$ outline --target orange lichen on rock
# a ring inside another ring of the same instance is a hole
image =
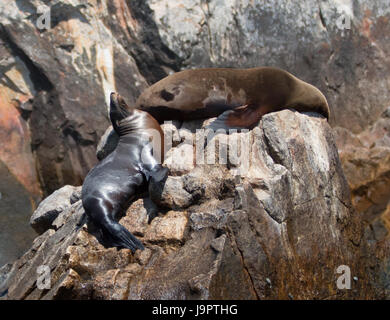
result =
[[[27,94],[16,93],[7,87],[0,86],[0,142],[1,146],[0,151],[0,160],[5,163],[9,170],[26,189],[31,194],[35,197],[41,197],[41,192],[35,168],[35,161],[31,150],[30,135],[27,124],[22,117],[16,106],[29,100],[31,96]]]

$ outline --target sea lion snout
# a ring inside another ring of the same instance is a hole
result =
[[[118,94],[115,92],[111,92],[110,95],[110,99],[111,101],[115,99],[116,99],[116,98]]]
[[[129,106],[128,106],[123,97],[119,94],[115,92],[111,92],[110,97],[110,104],[111,104],[113,108],[119,108],[128,111],[130,111],[134,108],[132,108]]]
[[[133,107],[128,106],[122,96],[115,92],[111,92],[110,97],[110,115],[111,121],[117,123],[115,122],[120,121],[128,117],[133,113],[134,109]]]

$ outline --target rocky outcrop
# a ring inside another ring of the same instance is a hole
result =
[[[131,104],[145,87],[170,73],[185,68],[214,66],[243,67],[270,65],[284,68],[321,89],[326,96],[332,109],[331,125],[336,129],[336,139],[345,173],[352,192],[353,203],[363,220],[369,222],[369,239],[380,245],[389,238],[388,151],[389,146],[387,118],[380,115],[389,105],[390,45],[388,39],[390,24],[389,6],[383,1],[308,1],[251,1],[123,0],[108,1],[58,0],[49,2],[40,0],[5,0],[0,2],[0,145],[0,213],[3,221],[0,227],[0,265],[19,256],[28,248],[35,234],[28,225],[31,214],[41,199],[64,185],[80,185],[87,172],[96,162],[95,150],[100,137],[107,126],[106,105],[110,90],[118,91]],[[176,178],[194,168],[187,143],[174,149],[184,155],[182,163],[171,163],[171,175]],[[192,201],[190,193],[182,193],[178,206]],[[45,13],[50,13],[49,25],[42,24]],[[99,158],[111,150],[108,145],[104,152],[97,154]],[[178,178],[175,187],[183,187],[183,181]],[[167,163],[175,158],[172,150]]]
[[[220,132],[204,143],[200,133],[194,130],[207,124],[200,121],[167,124],[164,129],[167,136],[176,136],[177,140],[171,152],[176,152],[168,166],[171,172],[165,181],[151,181],[150,196],[158,205],[158,216],[148,223],[147,211],[152,204],[148,198],[140,198],[132,204],[120,222],[144,242],[146,249],[133,254],[127,249],[106,248],[99,243],[97,231],[86,221],[80,200],[67,205],[44,233],[35,239],[32,248],[19,260],[4,269],[1,278],[6,279],[0,287],[4,299],[310,299],[329,299],[382,298],[386,296],[386,264],[373,264],[376,260],[368,255],[369,249],[363,238],[363,226],[351,206],[349,189],[343,174],[332,132],[325,119],[315,114],[302,114],[288,110],[266,115],[257,127],[251,131],[227,135]],[[351,271],[351,289],[337,288],[338,266],[348,266]],[[50,270],[49,278],[43,284],[50,284],[44,289],[36,271],[43,265]],[[177,166],[181,162],[180,154],[192,159],[192,166]],[[387,253],[377,251],[379,261],[384,261]],[[194,149],[190,139],[200,141]],[[200,152],[204,145],[206,153]],[[376,268],[373,274],[370,268]]]
[[[390,95],[389,61],[390,48],[388,37],[390,29],[390,8],[382,1],[300,1],[299,3],[284,1],[262,3],[251,1],[225,1],[223,5],[218,1],[186,1],[152,0],[148,2],[154,11],[161,39],[192,67],[207,66],[236,66],[272,65],[284,68],[320,88],[327,98],[332,112],[330,124],[336,129],[337,144],[341,154],[343,168],[352,191],[353,201],[362,218],[370,222],[374,238],[381,239],[388,236],[390,232],[387,206],[390,201],[388,168],[389,126],[381,114],[389,107]],[[376,141],[376,147],[369,146]]]
[[[358,134],[374,123],[389,104],[390,45],[388,40],[390,11],[386,2],[377,0],[339,1],[330,0],[320,1],[305,0],[298,3],[285,0],[262,2],[255,1],[183,0],[118,0],[112,1],[58,0],[49,2],[41,0],[5,0],[0,3],[0,112],[1,173],[9,172],[14,180],[7,186],[16,193],[22,188],[24,206],[14,206],[10,209],[27,218],[40,200],[64,185],[79,185],[89,170],[96,162],[95,151],[99,138],[107,126],[106,105],[110,91],[118,91],[130,104],[150,84],[173,72],[184,68],[217,66],[224,67],[249,67],[263,65],[278,66],[319,87],[327,97],[332,110],[331,125],[346,129],[349,133]],[[9,207],[0,202],[0,212],[8,212]],[[49,13],[47,21],[43,19]]]
[[[15,61],[2,62],[8,70],[23,70],[14,76],[11,72],[7,86],[11,86],[9,100],[22,105],[29,98],[29,110],[26,114],[35,164],[38,170],[42,189],[47,193],[51,193],[65,184],[80,184],[88,171],[96,162],[95,151],[98,140],[107,124],[106,96],[115,89],[115,81],[131,83],[133,89],[127,90],[126,96],[133,98],[146,83],[140,76],[133,59],[116,41],[109,28],[105,26],[103,21],[97,18],[102,9],[108,15],[107,6],[93,6],[81,1],[77,5],[70,1],[58,1],[49,7],[42,1],[7,1],[1,5],[0,34],[5,50]],[[50,24],[45,28],[38,23],[45,13],[50,13]],[[117,75],[118,65],[129,73],[125,77]],[[26,92],[27,97],[22,100],[20,91]],[[134,85],[138,80],[138,86]]]

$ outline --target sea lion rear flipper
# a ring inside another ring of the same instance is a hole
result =
[[[223,129],[227,131],[230,129],[240,129],[253,128],[257,124],[261,117],[256,109],[251,105],[247,105],[249,106],[244,106],[237,108],[233,110],[229,110],[224,112],[220,115],[211,123],[205,129],[211,129],[216,132],[219,129]]]
[[[107,224],[106,223],[105,228],[113,242],[114,246],[121,247],[129,249],[133,252],[134,252],[138,249],[144,250],[144,247],[142,243],[124,227],[120,224],[116,222],[112,222],[114,223]]]
[[[88,218],[92,223],[102,234],[104,241],[104,246],[112,246],[130,249],[133,253],[138,249],[144,250],[143,244],[123,226],[116,221],[115,221],[113,217],[118,216],[112,210],[113,204],[108,200],[103,201],[95,196],[84,196],[82,200],[84,209]]]

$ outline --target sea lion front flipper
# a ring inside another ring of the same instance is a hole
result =
[[[164,167],[160,164],[158,164],[150,170],[144,170],[145,177],[146,177],[149,184],[148,187],[149,194],[149,198],[144,200],[144,206],[146,210],[148,218],[148,224],[150,224],[153,219],[159,215],[158,204],[165,186],[165,182],[168,176],[168,168]]]
[[[160,182],[166,179],[168,175],[168,168],[162,166],[162,165],[158,165],[150,171],[150,178],[153,179],[153,182],[156,183]]]
[[[168,175],[168,168],[159,165],[150,172],[150,176],[149,185],[148,187],[150,200],[158,206],[161,205],[161,200],[165,185]]]
[[[227,131],[230,129],[248,129],[252,128],[257,124],[261,117],[256,109],[253,105],[247,105],[231,110],[225,111],[206,127],[206,129],[211,129],[216,132],[219,129],[223,129]]]
[[[146,209],[146,213],[148,218],[148,224],[150,224],[154,218],[155,218],[159,216],[159,209],[155,203],[149,198],[151,197],[146,197],[148,198],[144,198],[143,204],[145,209]]]

